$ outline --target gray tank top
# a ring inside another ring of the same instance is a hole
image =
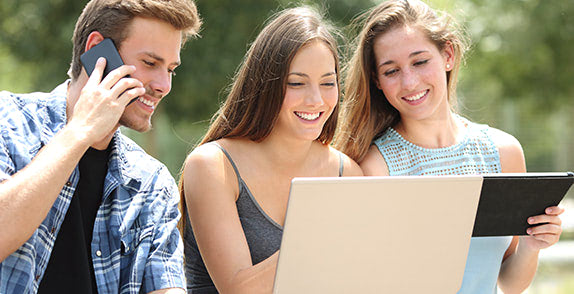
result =
[[[283,228],[265,213],[253,196],[246,184],[242,179],[236,166],[230,155],[223,147],[216,143],[212,142],[222,150],[231,164],[236,174],[239,186],[239,194],[236,204],[238,213],[247,242],[248,243],[253,264],[257,264],[266,259],[279,250],[283,231]],[[190,223],[188,218],[183,237],[184,241],[185,265],[188,293],[197,294],[205,294],[218,293],[208,273],[199,251]],[[339,176],[343,175],[343,165],[342,154],[340,154]]]

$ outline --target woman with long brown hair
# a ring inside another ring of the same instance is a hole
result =
[[[360,163],[365,175],[378,176],[438,175],[455,175],[509,172],[526,172],[525,161],[521,145],[515,138],[508,134],[488,126],[474,123],[456,113],[454,109],[457,74],[466,46],[462,36],[452,20],[446,14],[442,15],[419,0],[389,0],[369,10],[362,20],[362,30],[357,38],[357,47],[349,64],[341,129],[334,145]],[[535,274],[539,250],[557,243],[561,233],[561,222],[559,216],[564,210],[558,207],[548,207],[545,214],[531,217],[524,221],[537,226],[529,228],[526,236],[490,237],[472,238],[460,293],[495,293],[498,285],[505,293],[518,293],[527,288]],[[423,229],[448,230],[448,224]]]
[[[329,27],[317,12],[309,8],[292,8],[275,15],[254,41],[237,73],[227,99],[215,116],[210,128],[198,147],[188,157],[184,165],[181,191],[186,209],[184,235],[188,289],[191,293],[215,293],[219,292],[248,293],[271,293],[291,179],[296,176],[337,176],[362,175],[360,168],[354,161],[329,146],[336,130],[339,95],[339,65],[336,41]]]

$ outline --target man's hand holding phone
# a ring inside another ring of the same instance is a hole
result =
[[[103,57],[97,56],[94,61],[93,71],[88,72],[90,66],[83,62],[87,59],[81,59],[88,74],[89,78],[82,90],[79,98],[74,107],[74,111],[69,123],[84,130],[85,139],[89,141],[90,145],[103,139],[111,133],[118,124],[120,118],[128,104],[133,100],[145,94],[145,89],[143,85],[139,80],[128,77],[135,72],[135,66],[123,65],[120,57],[120,65],[115,58],[104,52]],[[112,67],[108,67],[109,74],[104,77],[107,62],[107,58],[113,61]],[[98,44],[84,54],[99,50]]]

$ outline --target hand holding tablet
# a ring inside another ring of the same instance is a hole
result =
[[[554,223],[559,222],[558,216],[564,210],[556,207],[564,197],[574,182],[574,173],[524,173],[522,174],[505,174],[485,175],[484,179],[473,233],[473,237],[488,236],[510,236],[527,235],[529,227],[536,234],[540,234],[550,227],[536,228],[547,223]],[[552,206],[554,211],[546,215],[545,210]],[[530,223],[528,221],[531,217],[534,222]]]

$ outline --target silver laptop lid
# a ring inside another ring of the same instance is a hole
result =
[[[456,293],[461,285],[482,182],[481,176],[414,176],[406,177],[305,178],[296,178],[292,182],[273,293]]]

